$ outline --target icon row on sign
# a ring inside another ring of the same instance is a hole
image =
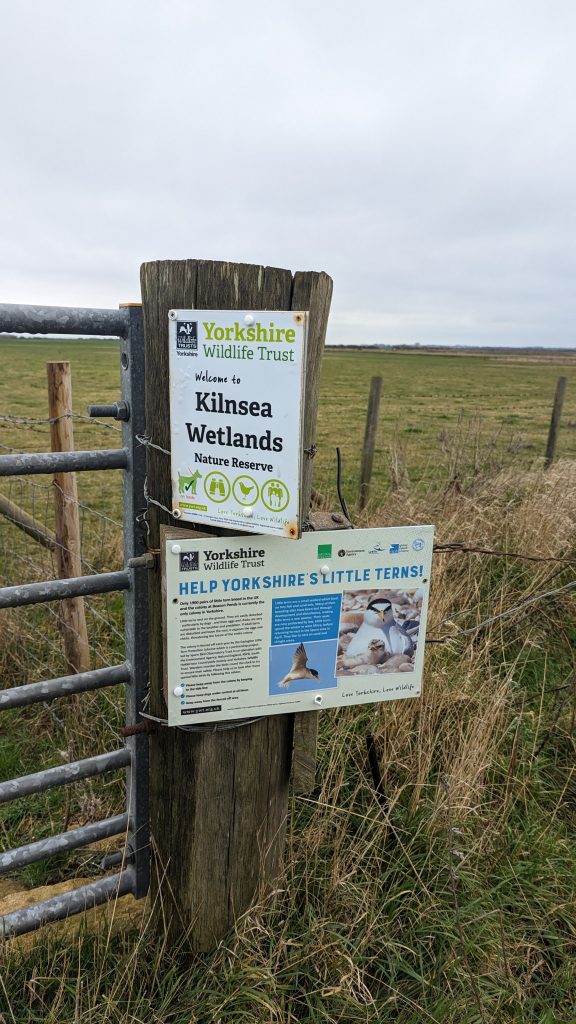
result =
[[[287,507],[290,497],[289,490],[280,479],[269,479],[259,486],[251,476],[243,474],[230,481],[226,474],[219,471],[212,471],[202,481],[201,487],[208,498],[218,504],[225,502],[232,496],[239,505],[246,507],[255,505],[259,498],[269,511],[282,511]],[[199,483],[204,475],[197,469],[194,474],[188,476],[178,473],[178,489],[181,496],[190,497],[198,497]]]

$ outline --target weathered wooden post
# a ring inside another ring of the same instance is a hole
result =
[[[373,464],[376,437],[378,421],[378,417],[382,380],[382,376],[372,376],[371,381],[361,465],[358,506],[360,511],[365,508],[368,500]]]
[[[39,522],[31,515],[0,492],[0,514],[26,534],[52,552],[56,549],[56,537],[53,531]]]
[[[55,555],[59,579],[82,576],[81,557],[81,541],[76,478],[76,473],[54,473],[55,532],[56,538]],[[70,362],[47,362],[48,402],[50,422],[51,448],[54,452],[74,451],[74,441],[72,417],[72,390]],[[90,654],[87,633],[84,598],[68,598],[61,602],[62,631],[66,658],[70,672],[84,672],[90,670]]]
[[[262,881],[273,879],[281,869],[295,716],[286,714],[265,717],[249,725],[218,732],[185,732],[177,728],[162,727],[151,738],[151,821],[157,868],[155,883],[157,920],[166,927],[170,942],[186,936],[193,951],[209,950],[228,932],[237,917],[249,907]],[[168,315],[170,308],[310,310],[307,356],[303,447],[308,450],[314,444],[320,368],[332,288],[331,278],[322,273],[295,273],[275,268],[207,261],[187,260],[146,263],[141,272],[146,351],[146,428],[150,441],[147,480],[149,500],[150,548],[160,549],[160,524],[174,525],[174,519],[160,506],[171,509],[169,393],[168,382]],[[163,685],[162,598],[158,558],[156,570],[149,573],[150,591],[149,621],[151,713],[166,719]],[[303,469],[302,508],[309,510],[311,488],[311,462]]]
[[[546,469],[550,467],[554,461],[557,438],[559,430],[565,394],[567,379],[566,377],[560,376],[557,381],[549,431],[545,456],[544,468]]]

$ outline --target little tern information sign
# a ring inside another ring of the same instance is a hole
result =
[[[172,310],[169,315],[172,488],[174,516],[181,520],[297,539],[300,535],[301,427],[302,421],[307,313],[290,311]]]
[[[421,688],[426,620],[433,540],[433,526],[306,533],[296,546],[276,537],[189,537],[164,530],[163,546],[169,725],[191,724],[381,701],[418,696]]]

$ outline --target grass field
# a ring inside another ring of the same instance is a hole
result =
[[[542,594],[550,594],[516,614],[428,648],[422,699],[329,712],[321,715],[317,789],[311,796],[291,798],[285,873],[214,954],[191,959],[185,947],[169,951],[135,914],[134,928],[47,929],[40,938],[5,945],[0,956],[0,1020],[8,1022],[71,1022],[83,1024],[268,1024],[379,1022],[464,1024],[576,1024],[575,683],[576,616],[572,589],[550,593],[574,581],[576,510],[576,431],[571,425],[576,369],[574,356],[538,360],[518,356],[328,352],[324,361],[315,484],[334,500],[334,447],[344,451],[344,489],[353,508],[370,375],[381,373],[384,383],[372,502],[362,521],[374,525],[433,521],[439,538],[540,556],[543,562],[475,554],[435,555],[429,636],[441,639]],[[121,695],[110,689],[68,706],[61,701],[5,714],[0,733],[0,777],[6,778],[118,745]],[[81,414],[90,400],[116,399],[117,351],[114,343],[0,342],[3,365],[0,416],[45,418],[45,359],[71,359],[76,409]],[[0,840],[6,848],[121,809],[123,780],[87,782],[5,806],[0,817]],[[3,687],[59,673],[63,662],[54,616],[42,608],[3,614],[0,659]],[[120,565],[118,480],[108,475],[79,477],[86,562],[99,568]],[[0,575],[10,583],[51,573],[50,555],[0,521]],[[71,877],[98,877],[101,851],[84,851],[29,868],[0,884],[0,894]],[[115,661],[121,648],[121,601],[114,598],[90,603],[89,625],[95,665]],[[541,465],[557,375],[569,377],[557,466],[545,474]],[[46,426],[0,421],[0,449],[46,450]],[[11,496],[50,525],[52,512],[48,479],[12,483]],[[365,736],[374,732],[391,808],[388,821],[374,795],[366,765]],[[77,419],[76,447],[108,446],[118,439],[109,429]]]
[[[343,457],[343,481],[348,502],[353,507],[357,496],[360,458],[371,375],[381,375],[383,384],[374,469],[372,502],[378,508],[389,488],[391,478],[427,486],[438,476],[468,475],[516,462],[526,465],[543,456],[557,376],[564,375],[568,381],[566,405],[558,445],[558,456],[576,457],[576,353],[529,357],[510,352],[500,355],[333,350],[326,351],[322,370],[315,475],[316,486],[330,497],[335,497],[335,446],[341,446]],[[0,414],[40,418],[47,415],[45,364],[48,359],[68,359],[72,365],[75,412],[85,415],[88,402],[114,400],[119,397],[118,344],[112,341],[14,341],[0,339],[3,373],[0,385]],[[119,488],[101,488],[102,477],[80,478],[81,499],[112,514],[119,514]],[[47,429],[33,432],[0,420],[0,444],[21,449],[42,445],[38,450],[49,449]],[[110,446],[114,435],[101,426],[77,420],[75,424],[76,447]]]

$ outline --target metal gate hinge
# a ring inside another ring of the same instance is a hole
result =
[[[129,559],[127,563],[128,568],[135,569],[140,568],[153,569],[155,565],[155,555],[151,552],[147,552],[143,554]]]

